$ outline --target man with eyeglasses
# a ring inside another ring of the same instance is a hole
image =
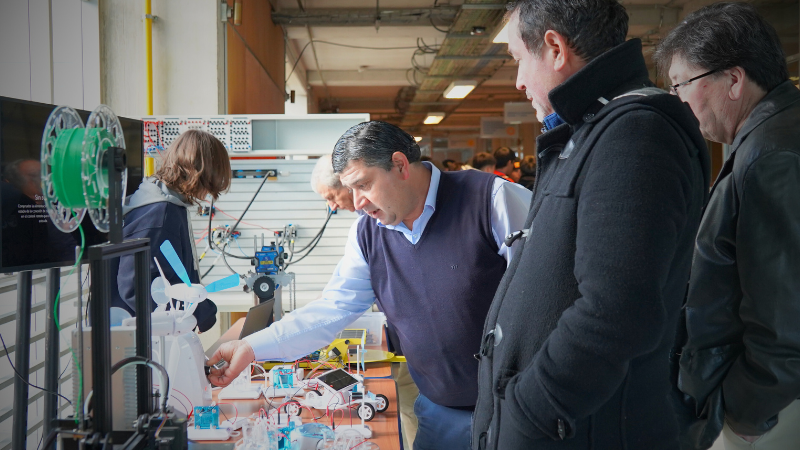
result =
[[[716,180],[699,229],[682,325],[672,360],[678,397],[676,405],[684,425],[684,448],[709,448],[722,431],[725,449],[796,449],[800,443],[800,323],[800,92],[789,80],[786,61],[777,33],[748,3],[718,3],[699,10],[686,18],[660,45],[655,57],[663,72],[668,72],[672,91],[689,104],[698,119],[705,138],[731,146],[731,153]]]

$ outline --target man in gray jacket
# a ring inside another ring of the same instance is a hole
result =
[[[677,405],[684,421],[684,448],[709,448],[722,430],[725,449],[749,449],[756,440],[759,449],[796,449],[800,443],[800,277],[800,93],[789,80],[785,56],[775,30],[747,3],[718,3],[689,15],[661,44],[655,57],[664,72],[668,72],[672,91],[691,106],[706,139],[731,145],[731,152],[715,182],[697,237],[683,325],[678,338],[686,343],[672,358],[680,363],[676,386],[682,391]]]

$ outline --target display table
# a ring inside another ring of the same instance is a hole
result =
[[[364,382],[366,389],[377,394],[384,394],[390,402],[388,408],[385,412],[376,414],[373,420],[365,423],[372,429],[373,437],[369,440],[380,446],[381,450],[400,450],[399,423],[397,397],[395,382],[391,377],[391,367],[388,362],[366,363],[366,370],[363,374],[365,378]],[[227,417],[233,418],[235,409],[225,404],[233,404],[238,410],[239,417],[252,415],[258,412],[262,407],[266,410],[279,405],[282,399],[265,399],[263,396],[256,400],[228,400],[221,402],[221,409]],[[189,448],[199,450],[224,450],[233,449],[236,442],[241,436],[224,441],[213,441],[191,442]],[[245,319],[240,319],[227,331],[220,337],[220,341],[226,342],[238,338]],[[314,418],[324,414],[324,411],[302,409],[301,418],[306,422],[312,422]],[[342,420],[342,412],[335,412],[335,424],[350,424],[351,419],[348,413]],[[330,427],[331,423],[331,417],[323,417],[317,421]],[[352,424],[361,423],[354,410],[352,416]],[[383,347],[379,346],[367,346],[368,349],[376,349],[385,350],[385,339]],[[213,398],[216,403],[220,388],[213,390]]]

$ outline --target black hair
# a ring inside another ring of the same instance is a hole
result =
[[[543,43],[544,34],[548,30],[553,30],[563,36],[577,55],[588,62],[605,52],[625,42],[628,31],[628,15],[624,7],[616,0],[522,0],[508,5],[507,19],[515,13],[519,13],[519,32],[527,50],[533,54],[539,54]]]
[[[404,154],[410,163],[419,163],[421,156],[421,151],[413,136],[394,125],[380,121],[372,121],[361,123],[352,127],[340,137],[334,148],[332,156],[332,164],[335,173],[341,173],[351,161],[361,160],[366,167],[380,167],[388,171],[392,170],[392,156],[396,151]]]
[[[789,78],[786,57],[775,29],[756,10],[752,5],[744,3],[716,3],[700,9],[687,16],[659,45],[654,56],[661,73],[666,78],[674,56],[679,56],[690,65],[703,70],[725,70],[735,67],[741,67],[747,75],[759,86],[768,92]]]
[[[495,164],[496,168],[501,168],[507,166],[509,162],[517,161],[517,157],[515,153],[507,147],[500,147],[494,151],[493,155],[495,159]]]

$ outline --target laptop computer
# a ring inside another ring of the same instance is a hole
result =
[[[275,299],[273,298],[251,308],[247,314],[238,339],[241,339],[256,332],[266,328],[272,324],[274,320],[274,316],[273,311]],[[210,358],[222,344],[233,339],[221,338],[216,342],[205,352],[206,356]]]

